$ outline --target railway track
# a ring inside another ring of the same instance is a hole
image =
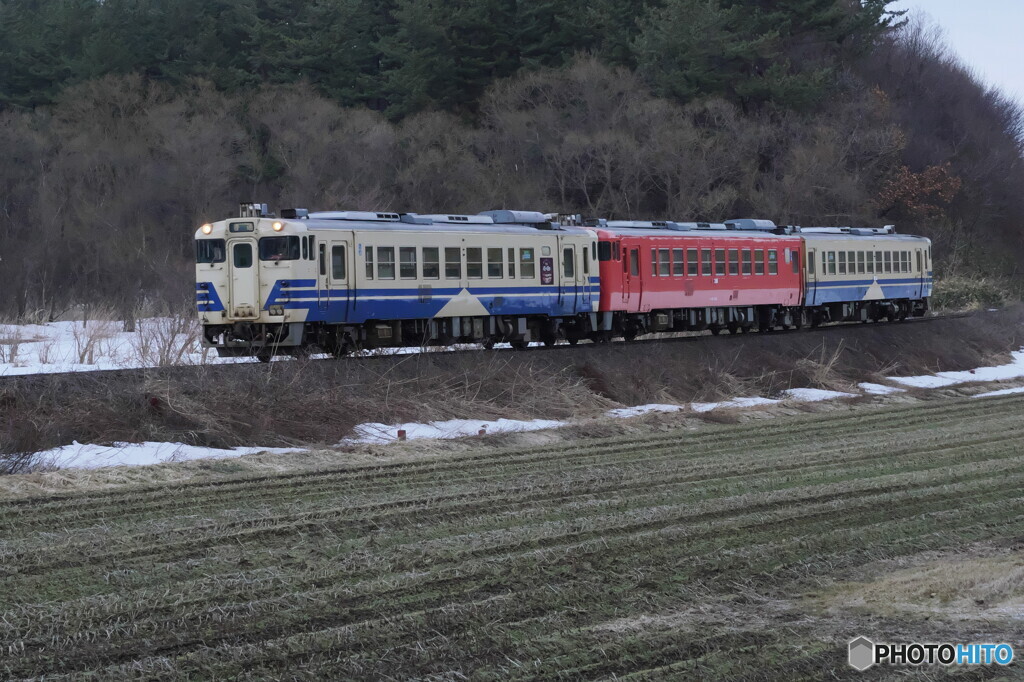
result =
[[[901,322],[887,323],[842,323],[810,328],[779,330],[769,332],[743,333],[732,335],[727,333],[715,336],[713,343],[727,342],[731,339],[756,338],[760,336],[776,337],[789,334],[814,333],[857,333],[861,330],[874,329],[880,324],[890,327],[909,326],[948,321],[987,313],[969,312],[907,319]],[[184,372],[195,371],[199,366],[204,371],[229,372],[235,363],[211,363],[204,365],[186,365],[151,368],[106,369],[7,376],[0,375],[0,385],[30,382],[41,377],[62,377],[87,374],[97,379],[104,377],[116,378],[136,376],[141,374],[163,376]],[[312,356],[313,360],[336,362],[366,361],[370,362],[392,360],[414,354],[450,355],[474,353],[524,352],[505,347],[488,350],[475,346],[471,348],[432,348],[415,350],[386,348],[358,353],[341,358]],[[714,336],[708,331],[678,336],[666,337],[662,335],[630,341],[616,340],[610,345],[639,346],[646,344],[670,344],[699,342],[710,339]],[[589,349],[609,345],[584,342],[574,346],[563,342],[553,346],[536,345],[529,347],[528,352],[585,353]],[[280,358],[276,361],[288,361],[292,358]],[[253,364],[257,362],[254,357],[251,362],[241,364]]]

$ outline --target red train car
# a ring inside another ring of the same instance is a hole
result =
[[[723,328],[735,333],[757,326],[761,330],[800,325],[799,307],[802,300],[802,238],[789,235],[769,221],[741,220],[723,224],[623,221],[603,221],[593,228],[598,236],[600,287],[598,334],[607,337],[621,335],[628,339],[649,332],[711,329],[717,335]]]

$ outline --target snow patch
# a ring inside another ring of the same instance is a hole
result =
[[[905,389],[879,384],[867,382],[864,382],[857,385],[865,393],[871,395],[887,395],[896,393],[905,392]]]
[[[457,419],[452,420],[390,425],[379,423],[364,423],[355,427],[355,437],[341,440],[339,445],[366,443],[387,443],[399,440],[398,431],[405,431],[406,439],[447,439],[473,435],[477,435],[482,431],[487,434],[531,431],[561,427],[567,425],[566,421],[536,419],[532,420],[514,420],[510,419],[486,420],[475,420]]]
[[[108,446],[92,444],[82,444],[75,441],[71,444],[38,453],[40,464],[55,468],[65,469],[69,468],[86,469],[114,466],[135,466],[213,458],[235,457],[264,452],[278,454],[292,453],[302,451],[292,448],[239,447],[228,449],[222,449],[187,445],[180,443],[162,443],[158,442],[128,443],[119,442]]]
[[[917,388],[941,388],[963,383],[1001,381],[1024,377],[1024,350],[1012,352],[1013,362],[1001,366],[977,368],[972,370],[960,371],[940,372],[934,375],[906,377],[893,377],[890,381]]]
[[[664,413],[672,413],[682,410],[683,406],[664,404],[649,404],[638,406],[613,409],[606,412],[606,416],[613,418],[626,418],[638,416],[655,412]]]
[[[979,394],[972,396],[974,398],[980,398],[1001,396],[1015,394],[1024,393],[1024,387],[1016,387],[1005,389],[992,391]]]
[[[802,402],[817,402],[842,398],[857,397],[856,394],[828,390],[808,388],[793,388],[782,391],[787,399]]]
[[[772,405],[777,404],[781,401],[755,396],[753,397],[744,397],[736,398],[720,402],[704,403],[691,402],[691,409],[695,412],[701,413],[723,408],[739,408],[766,405]]]

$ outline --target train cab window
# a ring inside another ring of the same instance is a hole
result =
[[[488,278],[499,279],[503,278],[503,252],[501,248],[487,248],[487,270]]]
[[[306,235],[301,238],[301,257],[304,261],[309,259],[308,239]]]
[[[466,268],[467,278],[472,279],[483,279],[483,248],[471,247],[466,249]]]
[[[930,268],[931,266],[931,251],[929,247],[925,252],[925,264],[926,268]]]
[[[344,280],[346,276],[346,250],[344,245],[334,245],[332,248],[332,255],[331,259],[332,267],[332,278],[335,280]],[[320,245],[322,250],[324,245]]]
[[[671,250],[666,248],[667,249],[659,249],[659,264],[660,262],[659,272],[661,276],[670,276],[671,272]]]
[[[365,250],[365,275],[367,279],[374,279],[374,247],[368,245]]]
[[[701,256],[702,265],[701,274],[704,276],[710,276],[713,271],[712,249],[701,249]]]
[[[827,252],[828,260],[828,267],[827,274],[831,275],[835,275],[837,273],[836,262],[836,252],[834,251]]]
[[[584,275],[589,275],[590,271],[591,252],[596,251],[596,246],[592,246],[592,247],[589,251],[585,246],[582,251],[583,259],[583,271]]]
[[[729,275],[739,275],[739,251],[736,249],[729,249]]]
[[[516,261],[514,248],[508,248],[507,252],[508,258],[508,276],[511,280],[515,278],[515,272],[516,268],[515,261]]]
[[[575,278],[574,248],[563,248],[563,276],[566,278]]]
[[[599,241],[597,251],[599,261],[607,261],[612,260],[612,244],[608,241]]]
[[[399,274],[402,279],[417,279],[417,253],[415,247],[399,247]]]
[[[629,262],[630,268],[630,272],[631,276],[639,276],[639,249],[635,248],[630,250]]]
[[[520,251],[520,277],[524,279],[531,279],[535,278],[535,250],[532,248],[522,248]]]
[[[590,260],[597,261],[597,243],[592,241],[590,252]]]
[[[673,269],[672,274],[675,276],[683,276],[685,273],[684,249],[673,249],[672,253],[673,261]]]
[[[422,269],[422,275],[424,279],[431,279],[435,280],[439,279],[440,271],[439,252],[439,248],[435,247],[424,247],[422,253],[423,258]]]
[[[276,237],[264,237],[259,240],[259,256],[261,261],[271,261],[296,260],[300,258],[300,241],[298,236],[280,236]]]
[[[742,275],[752,275],[752,253],[750,249],[744,249],[742,252]]]
[[[250,268],[253,264],[253,257],[251,244],[247,243],[238,243],[233,246],[233,265],[237,268]]]
[[[461,249],[457,247],[446,247],[444,251],[445,255],[445,275],[446,279],[461,279],[462,275],[462,268]]]
[[[846,269],[846,252],[841,250],[838,254],[838,274],[843,275],[847,274]]]
[[[314,254],[315,246],[315,236],[309,234],[308,238],[309,246],[309,260],[315,260],[315,252]]]
[[[694,248],[687,249],[687,276],[695,276],[699,275],[699,271],[698,250]]]
[[[319,253],[319,274],[324,277],[327,273],[326,256],[326,245],[322,244],[321,243]]]
[[[377,271],[378,279],[385,280],[391,280],[395,279],[395,252],[394,247],[377,247]]]
[[[725,249],[715,249],[715,274],[719,276],[724,276],[726,272],[726,253]]]
[[[196,241],[196,263],[208,264],[225,262],[226,258],[225,245],[225,240],[221,239],[202,239]]]
[[[768,275],[778,275],[778,258],[776,250],[772,249],[773,250],[768,250]]]

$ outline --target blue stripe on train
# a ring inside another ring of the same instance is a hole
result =
[[[226,310],[212,282],[200,282],[196,284],[196,299],[197,307],[199,312],[218,312]]]
[[[355,302],[346,298],[333,298],[323,302],[315,300],[291,301],[281,304],[285,309],[307,310],[307,321],[359,323],[375,319],[401,319],[434,318],[452,297],[435,297],[422,301],[417,297],[408,297],[363,301],[361,297]],[[571,297],[563,297],[559,303],[557,295],[543,296],[478,296],[479,300],[491,315],[519,315],[542,314],[559,316],[593,312],[592,302],[576,301]]]
[[[849,281],[808,283],[805,298],[805,305],[811,306],[832,303],[863,301],[870,289],[875,283],[874,279],[869,281]],[[918,300],[931,295],[932,284],[928,279],[922,284],[920,278],[900,279],[881,280],[877,282],[885,299],[903,299]]]

